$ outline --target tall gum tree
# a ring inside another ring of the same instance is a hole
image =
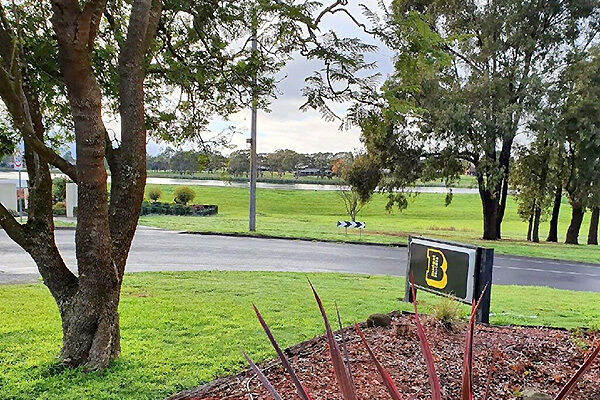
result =
[[[348,80],[348,88],[361,83],[351,75],[366,66],[362,53],[374,48],[357,40],[338,37],[334,32],[320,33],[319,22],[328,15],[345,10],[346,1],[338,0],[325,6],[295,1],[137,0],[63,0],[41,1],[0,2],[0,95],[9,118],[0,122],[9,125],[11,135],[1,135],[3,147],[9,146],[15,134],[24,140],[30,195],[26,224],[20,224],[4,206],[0,206],[0,225],[13,240],[31,255],[57,304],[62,322],[63,344],[60,357],[65,365],[101,369],[120,354],[119,302],[122,281],[144,194],[146,175],[146,144],[149,132],[157,138],[178,144],[190,140],[201,141],[212,115],[225,116],[248,105],[253,93],[260,97],[259,106],[266,107],[275,90],[274,75],[296,50],[309,59],[327,60],[329,67],[315,73],[312,78]],[[59,253],[54,236],[51,166],[59,169],[78,185],[78,212],[75,242],[76,246],[77,274],[72,273]],[[73,140],[76,146],[76,162],[72,163],[57,154],[55,143]],[[251,15],[256,22],[260,37],[259,52],[250,52],[248,19]],[[103,118],[107,114],[120,122],[120,134],[115,137],[108,133]],[[314,95],[307,101],[322,104],[329,99]],[[110,168],[111,186],[108,192],[105,160]]]
[[[355,115],[370,153],[379,158],[385,168],[390,170],[387,187],[393,192],[415,182],[414,178],[453,180],[470,165],[474,165],[483,211],[483,239],[501,239],[501,226],[506,206],[513,144],[525,121],[541,101],[546,87],[568,63],[567,54],[571,48],[588,44],[597,35],[598,1],[583,2],[575,0],[517,0],[479,1],[395,0],[376,32],[395,53],[395,72],[384,85],[383,102],[375,107],[357,107]],[[377,21],[377,15],[370,13],[371,18]]]
[[[565,186],[571,207],[571,220],[566,235],[565,244],[578,244],[580,231],[586,209],[597,207],[598,203],[597,193],[597,184],[600,180],[600,47],[596,47],[585,57],[566,73],[569,88],[563,107],[562,118],[559,125],[564,138],[564,144],[566,151],[567,176]]]

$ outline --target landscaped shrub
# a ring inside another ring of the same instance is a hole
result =
[[[324,321],[327,341],[334,373],[339,389],[344,400],[358,400],[356,388],[345,343],[344,332],[342,328],[338,312],[338,322],[340,326],[341,340],[339,345],[330,325],[321,300],[311,283],[309,282]],[[414,303],[414,318],[421,347],[427,368],[432,400],[442,400],[441,386],[434,363],[434,358],[419,315],[416,302],[416,292],[414,288],[414,282],[411,276],[411,284]],[[473,400],[472,380],[473,342],[476,314],[482,298],[473,303],[470,320],[467,328],[464,357],[462,365],[462,383],[460,400]],[[262,327],[280,359],[283,368],[290,377],[300,399],[307,400],[313,400],[299,379],[284,353],[279,346],[270,330],[256,306],[252,306]],[[380,376],[392,400],[402,400],[400,393],[390,375],[376,357],[359,326],[355,322],[355,329]],[[573,377],[556,396],[555,400],[565,400],[582,376],[590,367],[600,353],[600,345],[591,354]],[[244,351],[244,356],[261,383],[274,399],[279,400],[282,398],[268,379]],[[487,400],[489,393],[487,389],[482,399]],[[492,375],[488,373],[488,382],[486,386],[489,388],[490,379]]]
[[[140,214],[145,215],[157,214],[164,215],[176,215],[199,216],[206,216],[218,214],[218,206],[214,205],[189,205],[154,202],[149,203],[147,202],[143,202]]]
[[[181,186],[177,188],[176,188],[174,192],[174,199],[175,203],[180,204],[187,205],[188,202],[192,201],[195,197],[195,193],[193,189],[187,186]]]
[[[65,216],[66,214],[66,206],[64,202],[60,202],[60,201],[53,205],[53,215],[56,216]]]
[[[63,178],[57,178],[52,180],[52,191],[53,199],[56,201],[61,202],[65,200],[66,194],[66,187],[67,179]]]
[[[154,202],[157,202],[160,197],[161,197],[162,193],[161,189],[157,187],[153,187],[148,189],[147,194],[148,198]]]

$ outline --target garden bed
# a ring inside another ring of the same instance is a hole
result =
[[[141,208],[140,215],[174,215],[197,216],[209,216],[218,214],[218,205],[203,205],[195,204],[189,205],[168,203],[154,202],[150,203],[144,202]]]
[[[520,399],[525,389],[532,388],[554,396],[576,371],[583,362],[594,341],[600,339],[598,333],[574,332],[557,329],[529,327],[503,327],[479,325],[476,329],[474,347],[474,382],[475,398],[481,398],[490,374],[490,399]],[[430,395],[426,369],[412,315],[393,314],[392,327],[365,328],[364,333],[379,359],[388,370],[404,398],[429,399]],[[444,399],[460,399],[461,370],[464,347],[465,325],[457,325],[449,329],[432,318],[425,317],[426,331],[431,345],[442,387]],[[305,387],[315,399],[340,399],[325,338],[319,337],[289,348],[286,352]],[[237,375],[218,379],[201,387],[177,394],[168,400],[263,399],[270,398],[254,374],[249,370]],[[390,399],[367,353],[354,331],[346,327],[348,350],[359,399]],[[585,375],[569,398],[581,400],[600,400],[600,361],[597,361]],[[285,400],[298,398],[291,383],[276,360],[270,360],[259,366]]]

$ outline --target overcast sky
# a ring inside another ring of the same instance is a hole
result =
[[[279,84],[278,89],[281,94],[272,103],[270,113],[259,112],[257,123],[258,134],[257,147],[258,153],[269,152],[279,149],[287,148],[303,153],[353,151],[360,148],[359,131],[355,129],[340,131],[340,121],[327,122],[315,111],[302,112],[298,109],[304,102],[301,92],[306,77],[319,67],[318,63],[310,63],[300,57],[297,57],[282,70],[282,76],[286,78]],[[392,70],[392,53],[381,43],[366,35],[346,17],[337,14],[326,19],[323,31],[333,29],[340,35],[362,38],[365,42],[377,44],[380,48],[376,53],[368,55],[368,59],[377,62],[377,71],[382,74],[382,82]],[[227,123],[216,118],[209,127],[217,133],[226,126],[233,125],[242,133],[234,136],[232,144],[240,148],[247,148],[246,139],[249,135],[250,115],[249,110],[232,115]],[[359,3],[364,3],[373,8],[375,4],[375,0],[350,0],[349,6],[355,15],[363,19],[358,6]],[[165,146],[150,142],[147,150],[152,154],[157,153]],[[223,149],[228,154],[232,149]],[[338,111],[344,112],[344,105]]]

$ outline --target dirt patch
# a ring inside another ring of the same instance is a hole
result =
[[[600,339],[599,334],[583,333],[576,334],[564,330],[544,328],[478,326],[475,333],[474,356],[474,382],[475,398],[480,398],[485,390],[488,373],[491,373],[490,399],[520,399],[523,389],[534,388],[552,395],[557,393],[583,362],[594,341]],[[364,328],[365,335],[405,398],[430,399],[430,393],[425,366],[412,316],[393,314],[393,323],[391,327]],[[325,338],[319,337],[286,350],[292,364],[309,393],[316,399],[340,399]],[[461,368],[464,342],[464,326],[456,326],[450,331],[431,318],[425,317],[426,330],[436,361],[436,365],[442,386],[444,399],[460,399]],[[271,399],[250,370],[237,375],[218,379],[204,386],[172,396],[169,400],[258,399]],[[353,330],[347,328],[347,343],[354,377],[360,399],[390,399],[371,361]],[[569,399],[600,400],[600,361],[597,360],[580,382]],[[297,399],[294,389],[276,359],[259,365],[284,399]]]

